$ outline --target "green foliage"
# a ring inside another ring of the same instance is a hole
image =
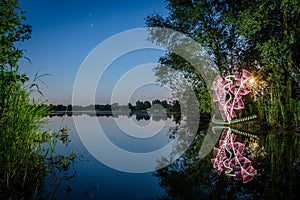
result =
[[[202,87],[197,90],[197,96],[199,103],[199,110],[204,113],[210,113],[211,111],[211,97],[209,92],[207,88],[204,88]]]
[[[23,23],[26,18],[23,11],[20,9],[19,4],[17,0],[1,0],[0,3],[0,62],[0,70],[4,70],[8,68],[13,69],[18,69],[18,63],[19,59],[23,57],[23,50],[17,48],[17,43],[30,39],[31,31],[31,26]]]
[[[269,93],[262,100],[260,109],[264,111],[263,119],[266,119],[267,123],[272,126],[277,125],[292,124],[297,125],[299,122],[299,112],[295,105],[300,101],[292,98],[294,96],[292,88],[299,87],[300,64],[299,59],[299,55],[300,45],[299,41],[300,31],[300,6],[299,2],[294,0],[272,1],[261,1],[257,0],[248,2],[247,7],[240,15],[238,22],[240,26],[239,32],[248,40],[249,40],[255,49],[259,52],[261,57],[260,61],[261,65],[260,69],[260,73],[264,74],[265,78],[269,83]],[[291,121],[290,115],[293,118]]]
[[[17,44],[30,38],[31,31],[31,27],[23,22],[25,20],[24,13],[20,8],[17,0],[1,0],[0,3],[0,164],[0,199],[34,199],[41,180],[45,176],[46,170],[46,155],[43,155],[44,143],[51,142],[52,138],[51,132],[43,132],[44,118],[48,112],[48,107],[40,103],[33,103],[29,96],[31,92],[36,91],[40,92],[38,85],[34,82],[41,77],[36,75],[32,84],[25,88],[24,83],[30,81],[26,74],[20,74],[18,71],[18,61],[23,55],[23,50],[18,49]]]
[[[212,61],[209,65],[211,72],[215,66],[218,72],[222,74],[235,71],[241,68],[249,68],[257,56],[254,51],[252,54],[256,57],[248,55],[249,50],[246,41],[237,34],[238,27],[236,23],[233,23],[236,14],[231,6],[231,2],[214,0],[210,1],[205,0],[199,1],[168,0],[166,8],[169,10],[169,16],[165,18],[157,14],[147,15],[146,24],[150,27],[160,27],[169,28],[186,34],[198,42],[204,47],[203,51],[207,52],[209,57],[208,59]],[[155,70],[159,81],[163,84],[169,84],[174,91],[182,90],[182,88],[176,79],[182,80],[184,79],[191,84],[199,101],[199,108],[201,112],[209,113],[211,105],[211,97],[208,89],[211,83],[204,82],[204,79],[209,80],[215,79],[207,74],[200,74],[199,68],[193,66],[180,56],[172,53],[168,53],[160,59],[161,65]],[[153,35],[153,41],[160,42],[163,40]],[[179,78],[174,75],[178,72],[182,74],[183,78]],[[198,65],[206,65],[203,62]],[[173,71],[168,69],[172,67]]]
[[[271,0],[264,1],[260,0],[254,0],[256,1],[247,2],[247,7],[240,9],[238,23],[240,28],[239,33],[245,37],[249,42],[260,54],[261,58],[260,60],[262,68],[260,69],[270,80],[272,84],[280,84],[280,90],[285,100],[282,104],[287,104],[292,95],[292,81],[296,79],[299,83],[299,55],[300,45],[299,41],[300,29],[300,5],[298,1],[294,0],[273,1]]]
[[[231,1],[209,0],[192,1],[172,0],[168,0],[166,7],[169,11],[169,16],[165,18],[157,14],[154,14],[147,16],[146,21],[147,26],[152,27],[163,27],[172,29],[186,34],[202,45],[208,53],[211,59],[217,67],[220,74],[231,72],[242,66],[247,67],[253,62],[255,58],[248,57],[246,54],[247,48],[247,42],[237,34],[238,28],[237,24],[233,22],[236,18],[236,10],[232,9]],[[187,68],[180,66],[179,69],[189,72]],[[167,55],[169,60],[175,60],[171,56]]]
[[[211,59],[221,75],[222,75],[246,69],[250,71],[262,80],[257,87],[262,89],[264,94],[257,100],[257,95],[252,99],[245,101],[246,105],[253,105],[257,104],[257,110],[261,119],[271,126],[275,124],[282,126],[293,123],[294,125],[299,124],[299,112],[291,104],[297,105],[299,101],[299,95],[295,91],[299,90],[300,83],[300,3],[296,0],[284,0],[280,1],[266,0],[243,1],[213,0],[184,1],[182,0],[166,0],[166,7],[169,11],[169,16],[165,17],[155,14],[147,16],[146,21],[147,26],[169,28],[186,34],[201,44]],[[199,74],[199,71],[182,58],[172,53],[168,53],[160,59],[161,66],[157,67],[156,72],[159,81],[163,84],[179,84],[174,80],[176,77],[169,68],[179,71],[191,82],[196,94],[197,94],[201,111],[209,111],[210,99],[204,88],[209,88],[208,84],[203,81],[204,74]],[[163,39],[152,33],[152,41],[163,43]],[[266,84],[261,84],[266,82],[269,88],[263,88]],[[289,120],[289,116],[293,116],[293,120]],[[181,41],[176,40],[176,44]]]
[[[46,177],[52,176],[55,171],[67,171],[78,155],[73,152],[69,155],[59,155],[55,153],[56,145],[59,140],[66,145],[70,142],[69,135],[69,128],[65,127],[55,133],[50,130],[45,132],[43,126],[46,122],[45,116],[49,113],[50,107],[41,103],[33,103],[29,98],[29,91],[25,88],[20,76],[14,71],[9,72],[1,72],[0,76],[0,160],[1,164],[0,169],[0,199],[33,199],[41,194],[37,193],[41,187],[42,180]]]
[[[18,81],[18,78],[15,72],[2,72],[0,75],[0,142],[0,159],[1,163],[0,174],[0,182],[1,188],[5,186],[8,191],[16,189],[24,189],[25,187],[30,189],[33,185],[27,183],[33,180],[38,180],[41,176],[43,172],[43,158],[39,155],[40,147],[40,143],[37,142],[39,138],[45,140],[45,134],[42,130],[41,124],[43,123],[43,117],[47,112],[47,108],[42,105],[30,103],[28,93],[25,89],[21,81]]]

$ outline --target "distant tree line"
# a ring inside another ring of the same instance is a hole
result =
[[[118,103],[108,104],[100,104],[84,106],[80,105],[70,105],[72,104],[66,105],[60,104],[56,105],[52,104],[48,105],[50,112],[49,116],[62,116],[66,115],[70,116],[75,115],[80,115],[85,112],[88,112],[84,113],[92,116],[113,116],[113,112],[117,115],[128,115],[130,118],[133,114],[139,122],[139,120],[149,120],[151,116],[154,121],[158,121],[163,119],[172,118],[178,123],[180,122],[181,118],[181,109],[180,104],[178,100],[171,101],[161,100],[156,99],[152,101],[139,101],[141,100],[136,101],[135,106],[128,102],[128,105],[119,105]]]
[[[180,112],[180,105],[178,100],[175,100],[171,102],[169,102],[165,100],[161,100],[155,99],[157,100],[153,100],[151,103],[148,101],[137,101],[134,107],[131,103],[128,104],[128,108],[132,111],[134,112],[139,111],[145,111],[150,110],[153,112],[160,112],[163,110],[167,111],[168,112]]]
[[[119,105],[118,103],[108,104],[103,104],[105,105],[100,104],[84,106],[80,105],[70,105],[72,104],[66,105],[60,104],[56,105],[52,104],[49,105],[51,113],[52,112],[61,112],[82,111],[124,111],[137,112],[146,111],[146,112],[150,110],[154,112],[160,112],[164,110],[164,111],[172,113],[176,112],[180,113],[180,105],[178,100],[175,100],[171,102],[169,102],[165,100],[160,100],[156,99],[151,102],[147,101],[140,101],[138,100],[133,106],[130,102],[128,105]]]

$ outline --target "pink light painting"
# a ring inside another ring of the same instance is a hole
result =
[[[235,180],[241,180],[246,183],[252,180],[257,173],[257,170],[251,165],[251,161],[247,158],[242,155],[245,145],[242,143],[235,141],[236,135],[232,133],[229,128],[229,130],[223,130],[221,137],[219,141],[218,148],[214,146],[213,155],[214,157],[211,161],[219,176],[224,172],[226,176],[230,177],[234,177]]]
[[[232,119],[237,117],[237,116],[234,110],[241,110],[245,108],[244,103],[241,97],[247,94],[251,91],[247,82],[252,75],[248,71],[243,69],[241,74],[237,72],[234,73],[234,75],[229,75],[224,78],[226,79],[224,79],[219,75],[216,77],[213,83],[211,88],[213,91],[213,102],[218,102],[219,106],[219,109],[223,120],[225,121],[229,121],[229,123]]]
[[[247,158],[242,155],[245,145],[242,143],[235,141],[236,135],[232,133],[231,127],[223,127],[222,135],[219,140],[218,147],[214,147],[213,152],[213,158],[211,161],[219,176],[224,172],[226,176],[230,177],[234,177],[235,180],[241,180],[246,183],[252,180],[257,173],[257,170],[251,165],[251,161]],[[236,72],[232,75],[227,75],[224,80],[219,74],[215,79],[213,83],[211,88],[213,91],[213,102],[217,102],[219,104],[219,108],[223,121],[229,123],[222,123],[225,124],[230,124],[232,121],[231,120],[237,117],[235,110],[241,110],[245,108],[244,101],[243,103],[242,97],[250,92],[250,85],[246,82],[252,77],[251,73],[243,69],[241,73]],[[240,120],[234,120],[237,122]]]

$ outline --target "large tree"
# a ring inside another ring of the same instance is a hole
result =
[[[254,60],[257,58],[247,56],[250,48],[246,40],[237,33],[239,28],[236,22],[237,20],[237,14],[230,4],[230,1],[214,0],[202,0],[198,1],[186,0],[167,0],[167,4],[166,8],[169,10],[169,16],[164,18],[164,17],[158,14],[152,14],[147,17],[146,24],[150,27],[160,27],[169,28],[186,34],[202,45],[206,50],[218,68],[220,74],[227,73],[231,71],[236,70],[242,66],[244,67],[251,66],[249,62],[245,62],[245,58]],[[170,54],[161,59],[162,63],[170,64],[171,60],[175,63],[181,62],[177,56],[173,54]],[[186,66],[186,72],[192,73]],[[184,68],[184,65],[179,67]],[[252,55],[255,55],[253,51]]]
[[[211,68],[215,68],[222,75],[244,68],[250,69],[256,61],[258,56],[256,50],[249,46],[246,40],[237,33],[238,27],[236,22],[237,14],[233,12],[230,2],[215,0],[203,0],[199,1],[185,0],[166,0],[166,7],[169,11],[169,17],[164,17],[158,14],[151,14],[147,16],[146,23],[148,27],[158,27],[167,28],[181,32],[192,38],[202,46],[204,51],[207,52],[209,58],[212,63]],[[169,72],[166,66],[171,66],[171,68],[182,73],[186,80],[190,81],[199,99],[200,110],[206,112],[210,112],[210,98],[208,94],[207,85],[203,78],[204,74],[199,74],[199,70],[183,58],[176,54],[170,52],[160,58],[161,66],[157,67],[156,74],[161,82],[164,84],[169,81],[175,82],[176,76]],[[154,34],[153,40],[160,41],[162,38],[155,38]],[[248,55],[250,51],[252,56]]]
[[[260,0],[246,1],[244,0],[238,8],[234,3],[232,7],[239,11],[237,22],[239,26],[239,34],[243,36],[260,54],[260,59],[264,71],[266,72],[269,79],[285,91],[284,95],[287,102],[291,97],[292,91],[292,85],[293,79],[299,81],[300,51],[300,2],[297,0],[281,0],[277,1],[269,0]]]
[[[167,17],[157,14],[149,14],[146,20],[147,26],[169,28],[186,34],[201,44],[217,68],[220,74],[222,75],[243,69],[247,69],[263,78],[269,85],[269,90],[273,90],[272,95],[265,97],[264,102],[276,98],[276,101],[272,101],[272,108],[281,109],[275,112],[286,115],[278,118],[286,118],[287,114],[288,105],[291,112],[290,100],[293,95],[293,84],[299,87],[300,61],[299,57],[300,47],[299,43],[300,33],[300,3],[296,0],[282,0],[278,1],[268,0],[255,0],[251,1],[247,0],[234,1],[230,0],[166,0],[166,8],[170,11]],[[160,59],[161,63],[172,67],[173,69],[182,71],[185,75],[195,81],[200,80],[196,70],[185,60],[176,54],[168,53]],[[161,80],[167,81],[162,78],[165,74],[170,77],[164,65],[157,68],[157,74]],[[277,120],[274,116],[274,122]],[[155,36],[151,39],[155,40]]]

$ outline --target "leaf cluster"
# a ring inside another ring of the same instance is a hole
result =
[[[18,63],[19,59],[23,57],[23,50],[18,48],[17,46],[20,42],[24,42],[26,40],[30,39],[32,30],[32,28],[30,25],[23,23],[26,19],[24,11],[22,11],[17,0],[1,0],[0,3],[0,70],[14,69],[14,70],[18,69]]]

